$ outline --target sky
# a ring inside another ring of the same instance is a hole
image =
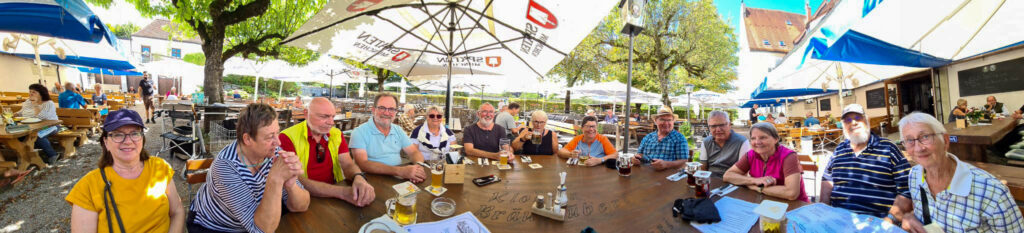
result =
[[[805,14],[805,8],[804,10],[805,0],[714,0],[714,4],[715,4],[719,14],[734,30],[734,35],[738,36],[739,34],[738,27],[739,29],[740,16],[739,18],[741,2],[745,2],[748,8],[757,8],[778,10],[800,14]],[[810,0],[812,15],[817,10],[824,0]]]

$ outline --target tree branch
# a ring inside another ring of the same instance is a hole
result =
[[[237,7],[234,11],[224,12],[218,16],[210,14],[214,16],[215,22],[219,22],[220,25],[227,26],[242,22],[250,18],[259,16],[265,13],[268,9],[270,5],[270,0],[256,0],[250,3]],[[224,0],[224,4],[230,4],[232,0]],[[211,9],[214,9],[214,5],[211,2]],[[215,1],[214,3],[221,2],[223,1]]]
[[[260,44],[270,39],[276,38],[280,39],[284,39],[286,37],[283,35],[274,33],[265,35],[257,39],[250,40],[237,45],[233,46],[225,51],[222,55],[222,60],[226,60],[231,57],[239,53],[253,54],[268,53],[274,53],[273,56],[277,53],[276,49],[271,51],[261,51],[259,48]]]

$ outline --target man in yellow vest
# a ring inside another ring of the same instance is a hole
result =
[[[375,199],[373,187],[367,183],[365,175],[356,164],[350,156],[348,146],[339,129],[333,127],[336,110],[332,103],[326,98],[319,97],[313,99],[305,111],[306,120],[283,130],[279,136],[282,150],[295,152],[302,163],[302,168],[306,171],[299,179],[300,183],[307,188],[312,196],[338,198],[361,207],[366,206]],[[352,186],[340,186],[347,177],[353,179]]]

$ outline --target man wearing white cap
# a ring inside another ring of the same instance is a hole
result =
[[[634,164],[639,164],[641,160],[651,160],[651,166],[657,170],[672,169],[676,169],[681,167],[686,163],[689,156],[688,144],[686,138],[674,128],[675,115],[671,108],[667,106],[662,106],[655,117],[655,122],[657,126],[657,132],[647,134],[642,140],[637,151],[637,155],[633,159]]]
[[[880,217],[886,217],[894,203],[909,202],[908,176],[911,167],[899,148],[890,140],[870,133],[868,119],[862,106],[858,104],[850,104],[845,107],[841,116],[843,121],[843,130],[846,140],[838,145],[835,150],[835,155],[829,163],[824,171],[820,198],[822,202],[837,207],[844,208],[859,214],[865,214]]]

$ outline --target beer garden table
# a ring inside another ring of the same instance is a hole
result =
[[[577,232],[589,226],[600,232],[698,232],[690,224],[672,216],[671,208],[675,199],[693,197],[695,192],[687,186],[686,180],[672,182],[666,179],[674,170],[656,171],[648,166],[634,166],[630,177],[620,177],[617,171],[600,166],[596,167],[568,166],[563,160],[548,156],[531,156],[535,163],[541,164],[544,168],[532,169],[517,161],[513,162],[513,170],[498,170],[495,166],[465,165],[465,184],[444,184],[448,191],[441,195],[457,202],[454,216],[468,211],[473,213],[491,232]],[[284,214],[277,232],[354,232],[371,220],[385,214],[385,201],[396,195],[391,186],[405,181],[391,176],[369,175],[368,182],[375,188],[376,200],[366,207],[360,208],[338,199],[313,197],[307,212]],[[561,171],[567,171],[566,185],[568,191],[567,220],[562,222],[531,214],[531,206],[539,194],[546,197],[548,192],[555,193]],[[417,195],[416,210],[419,223],[444,220],[430,211],[430,203],[435,197],[424,191]],[[742,187],[726,196],[759,204],[759,194]],[[474,185],[471,179],[492,174],[501,178],[501,182],[481,187]],[[788,201],[763,195],[764,199],[789,203],[788,211],[809,204],[798,201]],[[720,179],[712,179],[711,189],[724,185]],[[430,185],[429,175],[427,180],[417,185],[422,189]],[[758,231],[758,227],[751,227],[750,232]]]
[[[59,120],[47,120],[36,123],[24,124],[29,126],[28,130],[16,133],[9,133],[5,127],[0,127],[0,141],[18,154],[17,169],[22,170],[28,169],[29,165],[36,165],[40,169],[48,167],[42,160],[38,153],[34,151],[33,146],[37,138],[37,132],[40,130],[52,126],[59,125],[63,122]],[[0,162],[5,159],[0,155]],[[24,136],[24,140],[20,139]]]
[[[953,154],[957,155],[960,159],[974,161],[987,162],[986,149],[989,146],[994,144],[1001,139],[1016,126],[1017,121],[1010,118],[992,120],[991,125],[973,125],[963,129],[957,129],[955,123],[948,123],[944,125],[950,138],[948,151]]]

